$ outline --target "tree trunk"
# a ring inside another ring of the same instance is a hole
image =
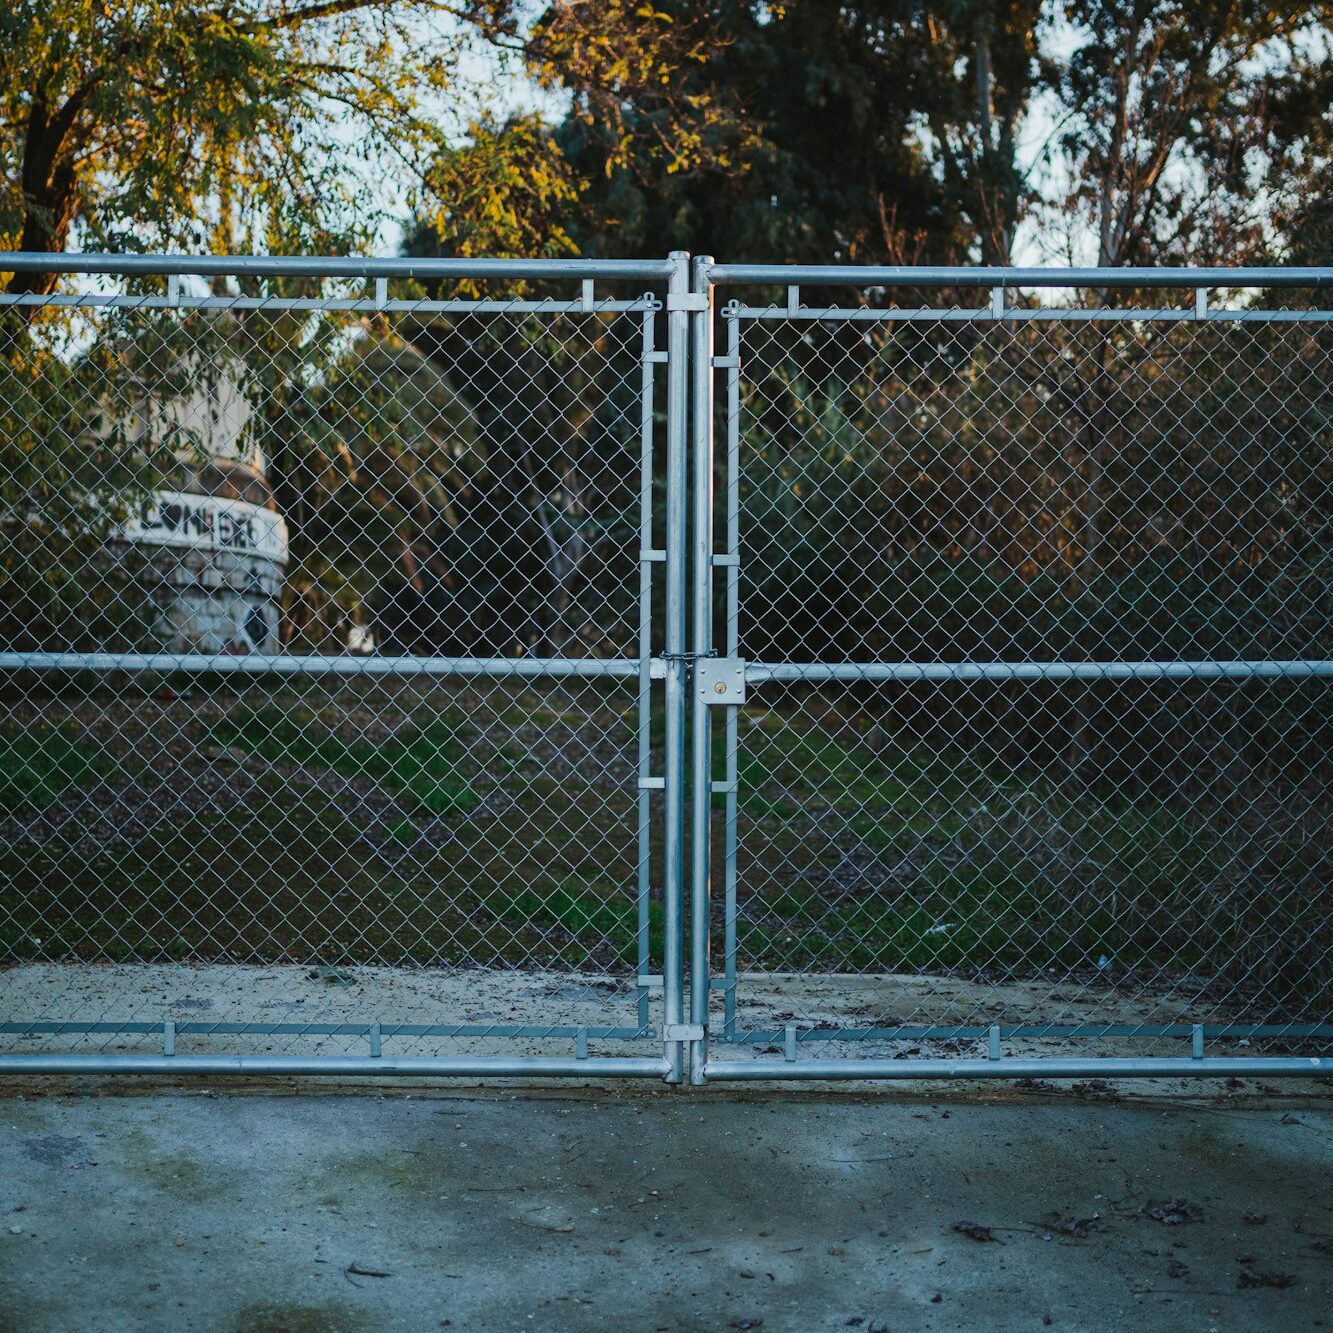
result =
[[[18,249],[25,252],[60,253],[65,250],[76,210],[77,196],[72,158],[60,152],[77,108],[73,100],[56,116],[48,116],[45,103],[37,98],[30,109],[23,151],[21,182],[24,203],[24,218]],[[56,289],[59,276],[56,272],[22,272],[13,274],[6,290],[11,295],[49,295]]]

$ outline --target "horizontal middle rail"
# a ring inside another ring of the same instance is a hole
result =
[[[1333,677],[1333,659],[1302,659],[1296,660],[1052,662],[816,663],[746,663],[745,674],[747,685],[774,682],[874,681],[1139,680],[1196,680],[1273,678],[1300,679]]]
[[[0,671],[45,671],[234,673],[251,675],[314,676],[320,675],[361,676],[584,677],[637,678],[643,664],[634,658],[509,658],[378,656],[263,655],[71,652],[0,652]],[[653,679],[663,678],[666,669],[661,659],[652,658],[650,668]]]

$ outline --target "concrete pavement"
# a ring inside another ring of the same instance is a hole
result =
[[[1242,1096],[1206,1104],[995,1092],[942,1100],[902,1097],[608,1095],[590,1091],[467,1094],[414,1091],[172,1092],[141,1097],[121,1083],[87,1096],[12,1094],[0,1103],[0,1330],[79,1330],[660,1329],[1107,1329],[1333,1328],[1333,1106]]]

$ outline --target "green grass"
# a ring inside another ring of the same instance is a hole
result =
[[[449,821],[426,838],[424,826],[400,815],[378,824],[318,789],[296,789],[277,772],[265,776],[239,804],[159,824],[148,835],[88,857],[65,837],[0,846],[0,958],[95,958],[162,961],[177,958],[247,962],[369,961],[422,965],[528,963],[555,966],[632,962],[636,952],[634,795],[599,793],[595,808],[581,787],[534,794],[524,785],[503,817]]]
[[[737,765],[740,868],[738,935],[742,965],[789,970],[903,970],[980,967],[1023,971],[1093,965],[1103,955],[1117,962],[1204,970],[1243,937],[1235,916],[1208,908],[1237,848],[1189,809],[1176,809],[1148,796],[1104,802],[1087,793],[1070,794],[1046,772],[1015,770],[981,753],[922,754],[881,740],[873,747],[845,723],[834,735],[798,714],[775,714],[741,731]],[[830,876],[830,842],[854,857],[842,880]],[[724,776],[725,747],[714,737],[714,777]]]
[[[515,740],[515,720],[435,713],[368,741],[357,707],[243,707],[189,732],[270,763],[231,805],[220,802],[89,856],[69,834],[48,838],[39,830],[0,851],[0,957],[235,960],[630,967],[637,957],[635,793],[630,772],[622,788],[552,776]],[[863,715],[810,715],[795,709],[741,725],[738,918],[741,966],[814,972],[958,970],[962,974],[1030,976],[1093,967],[1103,953],[1119,967],[1247,980],[1254,970],[1307,993],[1328,981],[1327,927],[1309,922],[1322,844],[1294,829],[1276,846],[1197,807],[1140,796],[1106,802],[1045,772],[1008,767],[986,753],[924,753],[910,738],[867,737]],[[55,730],[28,732],[0,732],[5,802],[37,806],[96,778],[113,760],[108,751]],[[402,803],[350,800],[294,775],[293,768],[363,778]],[[714,920],[720,943],[723,819],[714,820]],[[497,797],[470,819],[436,820],[432,813],[472,808],[492,786]],[[662,948],[661,903],[650,904],[653,958]],[[716,728],[713,774],[723,776],[725,738]],[[661,870],[661,828],[650,826],[653,865]]]
[[[111,756],[95,742],[74,739],[61,730],[6,730],[0,733],[0,811],[17,812],[45,808],[56,802],[68,791],[80,787],[112,770],[114,764]]]
[[[572,960],[577,966],[592,961],[600,949],[607,946],[621,962],[632,962],[637,956],[637,906],[633,894],[598,883],[566,880],[546,891],[528,889],[498,903],[497,915],[513,928],[515,923],[540,937],[560,935],[588,942],[586,956]],[[649,923],[650,953],[654,956],[661,952],[663,913],[661,902],[651,902]]]
[[[476,806],[482,797],[460,773],[459,741],[461,727],[450,719],[401,728],[384,742],[343,738],[310,710],[238,709],[212,728],[212,737],[219,743],[253,753],[271,762],[332,771],[344,776],[367,778],[396,793],[413,816],[438,816],[460,813]]]

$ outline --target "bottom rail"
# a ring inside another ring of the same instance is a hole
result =
[[[671,1068],[665,1059],[628,1058],[466,1057],[385,1057],[363,1056],[299,1057],[244,1055],[134,1055],[21,1054],[0,1056],[0,1074],[168,1074],[221,1075],[331,1075],[523,1078],[532,1077],[615,1077],[666,1078]]]
[[[771,1080],[775,1081],[994,1078],[1091,1079],[1187,1077],[1333,1077],[1333,1058],[1273,1057],[1133,1058],[1104,1057],[1100,1058],[899,1059],[707,1060],[703,1070],[704,1082]]]

